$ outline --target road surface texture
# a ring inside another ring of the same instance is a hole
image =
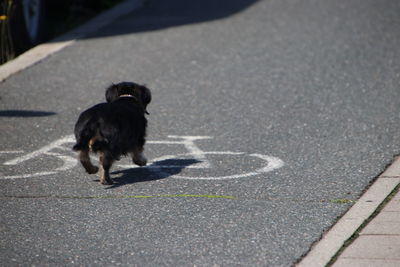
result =
[[[174,266],[289,266],[298,262],[321,237],[368,187],[400,151],[400,62],[400,1],[350,0],[329,1],[307,0],[222,0],[218,1],[148,0],[143,6],[35,65],[12,76],[0,84],[0,170],[1,226],[0,257],[3,266],[25,265]],[[153,100],[149,107],[148,143],[145,152],[150,162],[149,167],[139,168],[124,159],[113,167],[114,186],[99,185],[97,176],[85,174],[71,149],[74,124],[81,111],[104,100],[104,90],[111,82],[132,81],[145,84],[152,90]]]

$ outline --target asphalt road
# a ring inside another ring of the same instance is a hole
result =
[[[350,206],[400,151],[400,62],[400,1],[353,0],[325,1],[312,0],[220,1],[149,0],[143,7],[10,78],[0,84],[0,177],[2,184],[0,188],[0,258],[3,266],[25,265],[172,266],[290,266],[299,260],[321,236]],[[96,176],[87,175],[76,162],[70,135],[79,113],[104,99],[104,90],[111,82],[132,81],[146,84],[153,91],[153,101],[149,106],[149,126],[146,153],[151,163],[147,168],[135,168],[126,158],[113,168],[114,186],[99,185]],[[205,137],[193,141],[184,136]]]

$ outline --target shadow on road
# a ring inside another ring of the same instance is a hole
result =
[[[54,112],[43,111],[25,110],[0,110],[0,117],[37,117],[52,116],[58,114]]]
[[[242,11],[249,7],[259,0],[170,0],[149,0],[144,2],[142,7],[126,16],[118,19],[112,23],[94,34],[88,36],[85,38],[94,38],[125,34],[157,30],[166,28],[210,21],[224,18],[233,15]]]
[[[165,160],[154,162],[146,167],[139,167],[133,168],[117,171],[111,173],[113,178],[114,184],[106,189],[111,189],[130,184],[163,179],[170,177],[179,173],[184,169],[193,164],[199,163],[199,161],[195,159],[168,159]],[[115,175],[122,175],[116,177]],[[174,166],[172,167],[166,167],[168,166]]]

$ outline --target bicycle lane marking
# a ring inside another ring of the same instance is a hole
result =
[[[150,161],[155,165],[149,165],[143,168],[148,168],[160,173],[166,173],[162,169],[185,168],[196,168],[198,169],[211,168],[211,164],[205,155],[241,155],[254,157],[262,160],[266,162],[265,166],[256,170],[241,174],[222,176],[193,176],[171,175],[171,178],[181,179],[204,180],[220,180],[242,178],[269,172],[281,167],[285,164],[281,159],[263,154],[247,154],[243,152],[217,151],[203,151],[193,142],[197,140],[212,139],[210,136],[181,136],[171,135],[167,138],[178,139],[183,139],[176,141],[175,140],[147,141],[148,144],[183,145],[189,152],[183,154],[162,156]],[[51,151],[56,149],[65,151],[70,149],[63,144],[75,142],[72,134],[61,138],[37,150],[22,156],[10,160],[3,163],[5,165],[16,165],[28,160],[35,158],[41,155],[46,155],[55,157],[63,161],[63,165],[51,171],[46,171],[29,174],[25,174],[6,176],[0,177],[0,179],[13,179],[35,177],[54,174],[74,168],[78,162],[74,157],[64,155],[60,153]],[[164,160],[173,159],[177,159],[182,156],[188,156],[200,162],[192,166],[176,165],[157,165],[156,163]],[[117,164],[120,167],[133,168],[132,164],[127,165]],[[2,151],[8,153],[20,153],[23,151]]]
[[[0,154],[17,154],[25,152],[22,150],[7,150],[9,151],[5,150],[7,151],[0,151]]]
[[[154,162],[166,160],[171,159],[177,159],[181,156],[191,156],[195,159],[200,161],[202,164],[195,164],[192,166],[187,166],[184,168],[191,168],[195,169],[206,168],[210,168],[211,166],[207,159],[206,155],[247,155],[243,152],[219,151],[204,151],[199,148],[194,142],[196,140],[209,139],[213,138],[209,136],[182,136],[168,135],[169,138],[175,138],[183,139],[183,141],[172,141],[176,144],[182,143],[190,153],[187,153],[175,155],[168,155],[162,156],[152,160]],[[267,165],[254,171],[249,172],[242,174],[231,175],[221,176],[209,176],[205,177],[199,176],[192,176],[172,175],[171,178],[181,179],[202,180],[222,180],[242,178],[248,177],[265,173],[275,170],[284,166],[284,162],[279,158],[261,154],[249,154],[249,156],[255,157],[264,161],[268,164]],[[161,169],[174,168],[182,168],[182,165],[171,165],[163,166],[151,165],[147,168],[153,168],[158,169],[162,173]],[[154,141],[161,144],[166,141]],[[202,163],[206,160],[205,164]]]
[[[12,160],[7,161],[2,164],[7,165],[16,165],[23,162],[36,157],[42,154],[46,154],[56,148],[65,149],[67,148],[60,146],[66,143],[70,143],[74,141],[73,136],[74,135],[69,135],[61,138],[37,150],[20,157],[18,157]]]
[[[161,167],[166,168],[211,168],[212,165],[206,157],[204,153],[194,142],[196,140],[212,139],[214,137],[206,136],[186,136],[168,135],[167,138],[178,139],[183,139],[179,141],[162,140],[158,141],[152,141],[152,140],[145,142],[148,144],[154,144],[177,145],[182,145],[190,152],[185,155],[190,155],[193,159],[198,161],[195,166],[175,165],[149,165],[145,168],[152,168],[156,169]],[[180,155],[167,155],[158,157],[149,162],[150,164],[158,162],[165,160],[174,159]],[[132,167],[132,164],[115,164],[120,167],[128,168]]]
[[[258,175],[264,173],[270,172],[274,170],[278,169],[284,166],[284,162],[280,159],[276,157],[260,154],[253,153],[255,154],[247,154],[250,156],[258,158],[267,162],[267,165],[254,171],[249,172],[241,174],[228,175],[224,176],[208,176],[204,177],[200,176],[192,176],[172,175],[171,177],[176,179],[199,180],[224,180],[242,178]],[[247,155],[243,152],[218,151],[207,151],[202,153],[206,155]],[[176,159],[176,157],[190,155],[190,153],[185,154],[181,154],[174,156],[175,155],[164,156],[156,159],[153,161],[159,160],[172,159]],[[160,166],[154,165],[156,166],[148,166],[151,168],[157,168],[161,169],[166,168],[178,168],[181,166],[176,166],[172,165],[164,167],[165,166]],[[194,165],[192,168],[196,168]]]
[[[51,152],[51,150],[56,149],[65,150],[69,150],[68,148],[61,146],[64,144],[74,142],[73,135],[69,135],[61,138],[37,150],[22,156],[13,159],[5,162],[2,164],[8,166],[17,165],[23,162],[37,157],[43,154],[59,158],[63,162],[62,166],[57,168],[52,171],[46,171],[27,174],[12,175],[0,177],[0,178],[5,179],[18,179],[25,178],[36,177],[55,174],[61,171],[65,171],[72,168],[76,166],[77,162],[75,158],[69,156],[63,155],[59,153]],[[15,152],[22,153],[23,151],[16,150]]]

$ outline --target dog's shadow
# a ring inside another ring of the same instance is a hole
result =
[[[158,180],[163,179],[170,177],[179,173],[184,169],[191,165],[197,164],[201,161],[194,159],[168,159],[165,160],[154,162],[144,167],[138,167],[115,171],[111,173],[112,177],[114,183],[106,189],[111,189],[126,185],[142,182]]]

